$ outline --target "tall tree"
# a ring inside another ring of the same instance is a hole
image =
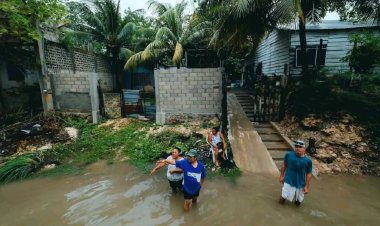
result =
[[[0,57],[9,61],[17,61],[16,64],[24,64],[28,61],[22,60],[24,56],[34,54],[33,51],[26,50],[25,46],[33,46],[39,38],[39,35],[37,26],[37,22],[42,26],[54,27],[63,22],[66,14],[65,7],[61,4],[59,0],[9,0],[5,1],[0,1]]]
[[[87,4],[82,7],[83,16],[80,23],[75,26],[82,32],[72,32],[78,34],[83,35],[83,33],[88,33],[94,41],[101,43],[106,54],[111,57],[111,68],[116,85],[116,89],[120,89],[122,86],[121,80],[122,68],[122,57],[127,57],[131,55],[132,51],[123,47],[129,45],[133,35],[133,33],[136,28],[135,24],[129,21],[127,17],[123,18],[120,12],[120,0],[116,1],[112,0],[89,0]]]
[[[380,1],[376,0],[347,0],[343,1],[339,0],[328,0],[329,4],[330,10],[334,10],[338,12],[342,20],[361,20],[368,21],[368,20],[379,23],[380,21]]]
[[[135,67],[139,64],[152,60],[162,59],[166,55],[172,53],[172,63],[179,66],[183,57],[185,48],[188,44],[204,38],[210,30],[210,26],[207,21],[203,21],[196,24],[189,24],[186,16],[184,12],[187,4],[185,0],[177,4],[173,7],[168,4],[163,4],[153,0],[148,1],[149,8],[154,10],[158,17],[157,22],[158,29],[154,41],[148,44],[144,50],[133,55],[125,64],[125,69],[129,69]]]
[[[298,17],[299,35],[300,43],[301,57],[300,57],[302,69],[302,74],[308,81],[310,74],[308,69],[307,54],[307,49],[306,26],[307,22],[315,23],[319,23],[323,18],[326,14],[327,8],[327,4],[326,0],[295,0],[294,3],[298,13]]]
[[[306,59],[306,50],[307,46],[306,37],[306,27],[305,25],[308,21],[316,23],[320,21],[324,16],[326,12],[326,0],[275,0],[271,1],[257,0],[244,0],[234,1],[230,0],[220,1],[212,1],[206,0],[200,3],[215,8],[217,7],[220,15],[217,20],[216,30],[211,40],[214,45],[219,48],[223,47],[244,48],[251,46],[252,50],[257,47],[267,33],[272,31],[278,24],[286,24],[291,22],[297,15],[299,27],[301,53],[305,57],[301,57],[302,61],[302,74],[307,76],[308,67]]]
[[[59,0],[7,0],[5,1],[0,1],[0,60],[5,61],[9,64],[13,64],[23,71],[26,68],[30,69],[37,66],[40,61],[37,63],[35,59],[39,52],[35,50],[39,49],[37,42],[40,38],[39,28],[47,26],[50,28],[54,28],[60,25],[64,20],[66,12],[64,7]],[[0,109],[3,111],[5,107],[3,97],[0,92]],[[0,91],[1,89],[1,81],[0,83]]]

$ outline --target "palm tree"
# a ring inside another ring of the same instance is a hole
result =
[[[148,44],[144,50],[135,54],[129,58],[124,67],[126,69],[134,68],[139,64],[153,60],[163,59],[164,55],[173,52],[172,61],[175,65],[179,66],[184,54],[185,47],[190,44],[203,39],[211,29],[210,28],[210,24],[206,21],[193,24],[189,24],[184,13],[187,4],[185,0],[177,4],[173,7],[168,4],[163,4],[153,0],[148,0],[149,9],[153,9],[158,16],[157,23],[159,27],[154,40]]]
[[[128,17],[122,18],[120,11],[120,0],[116,1],[112,0],[89,0],[89,3],[82,7],[83,22],[76,26],[82,32],[71,32],[78,35],[85,33],[89,35],[93,41],[100,43],[104,46],[103,50],[107,55],[111,57],[111,69],[113,74],[117,89],[121,89],[120,79],[119,75],[122,73],[122,57],[128,58],[133,52],[127,48],[123,47],[130,44],[131,40],[136,29],[135,24],[129,21]]]
[[[327,8],[327,4],[326,0],[298,0],[294,3],[298,13],[298,19],[299,33],[300,43],[301,57],[300,57],[302,69],[302,75],[307,79],[310,75],[308,70],[307,53],[306,25],[307,21],[314,23],[319,23],[326,14]]]
[[[306,38],[306,30],[305,25],[307,21],[317,23],[324,17],[327,7],[326,0],[277,0],[273,1],[255,0],[243,0],[235,1],[229,0],[212,2],[204,0],[209,4],[219,7],[220,15],[216,26],[216,30],[210,42],[217,48],[246,48],[250,46],[252,51],[259,45],[265,35],[270,32],[280,24],[286,24],[291,22],[297,15],[298,19],[300,40],[301,52],[305,57],[301,57],[302,63],[302,74],[307,76],[308,68],[306,58],[306,49],[307,45]]]

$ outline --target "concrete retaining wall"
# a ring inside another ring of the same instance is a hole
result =
[[[90,84],[91,76],[97,76],[97,79],[101,81],[100,84],[104,91],[111,91],[113,88],[113,82],[110,65],[108,59],[105,57],[86,52],[79,50],[70,51],[66,49],[61,45],[56,43],[48,42],[45,45],[45,55],[48,74],[51,80],[52,85],[55,98],[55,104],[57,109],[66,109],[84,111],[91,111]]]
[[[156,122],[160,124],[165,123],[165,119],[174,115],[184,114],[195,115],[202,115],[221,114],[222,84],[222,73],[221,68],[179,68],[170,68],[168,69],[157,69],[154,73],[155,78],[156,104]]]

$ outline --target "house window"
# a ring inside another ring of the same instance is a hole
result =
[[[11,64],[7,64],[7,71],[8,77],[8,81],[24,81],[24,75],[20,68],[17,67]]]
[[[325,65],[326,51],[327,45],[322,45],[322,48],[319,52],[318,50],[319,46],[317,45],[313,45],[311,46],[307,46],[307,64],[310,66],[320,65],[323,66]],[[296,51],[296,67],[301,67],[301,51],[300,46],[297,46]]]

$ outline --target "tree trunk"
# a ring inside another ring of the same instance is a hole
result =
[[[302,67],[302,74],[303,78],[307,78],[309,77],[308,68],[307,58],[307,54],[306,47],[307,49],[306,33],[306,26],[305,28],[306,21],[306,17],[303,21],[301,17],[299,17],[299,36],[300,40],[301,54],[300,58]]]
[[[221,131],[225,134],[227,134],[228,131],[227,130],[228,123],[227,112],[227,77],[225,72],[223,70],[222,75],[222,121],[222,126]]]
[[[118,58],[119,54],[119,50],[116,48],[115,48],[111,50],[111,72],[114,77],[114,80],[115,90],[119,92],[122,88],[122,84],[121,86],[122,81],[121,80],[122,72],[121,72]]]
[[[1,117],[4,116],[6,111],[5,110],[5,103],[3,95],[3,91],[1,81],[0,79],[0,115]]]

